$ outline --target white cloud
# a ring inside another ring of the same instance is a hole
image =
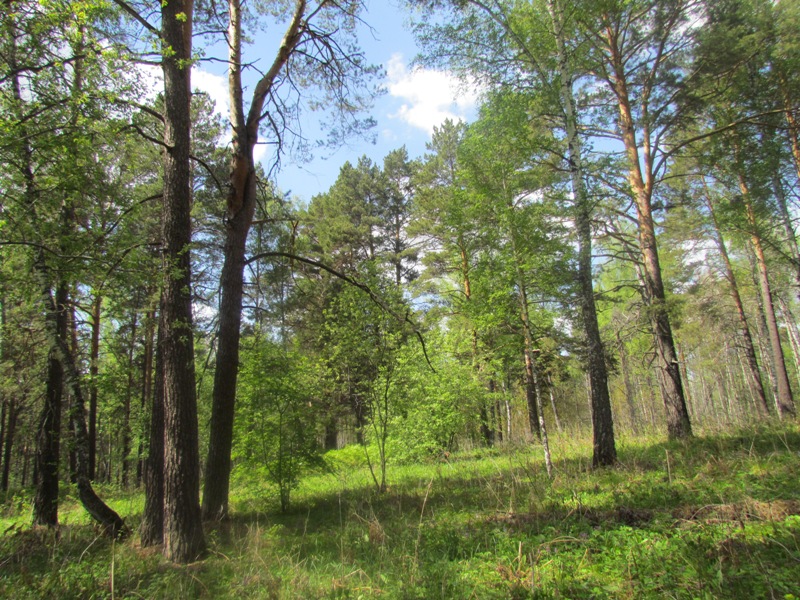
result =
[[[192,88],[207,93],[214,103],[215,112],[227,119],[229,116],[229,98],[227,77],[211,73],[203,70],[197,67],[193,67],[191,75],[192,83]]]
[[[267,151],[267,145],[262,143],[258,143],[260,144],[256,144],[253,150],[253,157],[255,163],[259,163],[264,156],[265,158]]]
[[[229,115],[229,100],[227,78],[223,75],[214,74],[196,67],[192,67],[191,82],[193,90],[199,90],[208,94],[214,104],[214,109],[216,113],[227,119]],[[151,100],[164,91],[163,75],[160,67],[152,65],[138,65],[139,78],[144,90],[144,94],[147,99]]]
[[[403,101],[397,112],[388,116],[392,118],[398,118],[429,133],[446,119],[457,121],[464,120],[477,104],[479,92],[476,85],[469,90],[465,90],[457,78],[447,72],[421,68],[408,69],[401,54],[394,54],[389,60],[386,66],[388,79],[387,89],[390,95]]]

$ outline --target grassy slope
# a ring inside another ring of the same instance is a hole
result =
[[[449,462],[390,468],[390,489],[384,496],[373,493],[366,470],[344,465],[337,474],[309,477],[293,496],[294,510],[285,516],[275,512],[274,492],[255,481],[239,481],[233,497],[234,518],[209,532],[211,552],[204,561],[182,567],[166,564],[155,550],[143,551],[134,543],[115,544],[99,536],[72,499],[65,499],[60,536],[14,524],[27,522],[27,511],[7,502],[0,537],[0,597],[105,598],[140,598],[791,598],[800,595],[800,428],[697,439],[681,445],[638,439],[620,445],[620,467],[593,472],[589,468],[590,446],[564,438],[555,442],[556,478],[548,481],[537,449],[450,457]],[[128,516],[141,511],[141,497],[116,495],[114,506]]]

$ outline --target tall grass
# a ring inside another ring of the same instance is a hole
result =
[[[552,439],[556,471],[552,481],[546,475],[539,447],[511,447],[452,455],[426,464],[390,465],[388,492],[377,495],[370,477],[350,449],[331,456],[332,471],[306,477],[294,494],[291,511],[281,515],[275,491],[262,482],[237,473],[232,498],[232,519],[209,529],[210,551],[205,560],[181,568],[164,562],[157,551],[140,549],[134,541],[115,545],[101,536],[67,497],[59,532],[29,529],[24,505],[5,505],[0,542],[0,596],[17,598],[535,598],[800,598],[800,430],[794,426],[696,438],[685,443],[666,443],[654,437],[621,439],[618,468],[591,471],[591,443],[572,434]],[[141,495],[116,494],[113,506],[135,520],[141,509]]]

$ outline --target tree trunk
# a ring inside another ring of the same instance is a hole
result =
[[[618,330],[616,333],[617,344],[620,358],[620,365],[622,372],[627,407],[631,424],[631,428],[634,434],[638,434],[639,428],[636,404],[634,396],[635,392],[631,381],[630,368],[628,361],[627,352]]]
[[[332,416],[329,420],[325,427],[324,450],[334,450],[338,449],[338,433],[337,420],[335,416]]]
[[[190,258],[191,230],[190,117],[193,0],[171,0],[161,5],[162,40],[163,46],[162,67],[165,87],[164,140],[167,149],[164,153],[164,171],[162,241],[164,256],[164,284],[161,297],[161,313],[163,317],[163,331],[162,352],[164,387],[164,551],[167,560],[184,563],[197,559],[205,548],[199,500],[199,458],[191,295]]]
[[[798,245],[789,210],[785,192],[779,171],[776,169],[771,173],[773,193],[778,205],[780,219],[783,226],[786,237],[786,241],[794,268],[794,275],[796,290],[796,297],[800,297],[800,249]]]
[[[226,221],[225,256],[220,285],[222,294],[219,313],[219,325],[209,438],[209,446],[206,465],[203,500],[203,518],[208,519],[221,519],[227,515],[234,417],[239,363],[239,347],[244,275],[245,244],[255,202],[253,197],[249,211],[241,211]],[[251,171],[249,177],[255,189],[255,172]]]
[[[712,202],[708,194],[705,194],[705,200],[709,213],[715,236],[715,242],[717,246],[725,268],[724,275],[730,286],[731,297],[735,306],[740,327],[741,336],[748,369],[750,387],[755,395],[759,408],[765,415],[769,413],[768,404],[758,364],[755,348],[743,304],[724,240],[721,233]]]
[[[542,443],[547,473],[552,478],[552,463],[546,426],[544,421],[542,391],[538,373],[533,356],[534,351],[529,312],[527,291],[521,266],[520,259],[517,254],[515,234],[512,230],[511,234],[514,253],[517,263],[517,271],[520,307],[523,329],[526,365],[526,376],[530,377],[533,390],[534,404],[531,406],[529,397],[529,419],[536,417],[537,421],[535,431],[532,424],[532,433],[536,433]]]
[[[33,523],[37,525],[58,526],[58,507],[61,416],[64,384],[64,373],[55,336],[65,339],[67,335],[67,309],[68,291],[66,283],[58,285],[55,300],[55,306],[46,311],[47,328],[50,333],[48,363],[45,396],[37,430],[37,448],[36,459],[37,487],[33,505]],[[44,283],[43,297],[47,303],[52,299],[52,293],[49,283]],[[44,266],[39,266],[40,275]]]
[[[140,430],[138,449],[137,476],[137,486],[142,483],[145,468],[144,447],[145,432],[149,432],[148,420],[146,416],[152,404],[154,345],[154,338],[156,326],[156,315],[155,310],[149,310],[146,316],[144,350],[142,373],[142,383]],[[163,441],[163,422],[160,435]],[[161,463],[163,469],[163,457]]]
[[[6,306],[4,298],[0,297],[0,365],[6,362],[8,358],[8,333],[6,329]],[[5,445],[6,433],[6,415],[13,407],[14,403],[13,399],[3,397],[0,401],[0,453]],[[5,460],[0,455],[0,465],[5,466]]]
[[[533,351],[531,336],[526,332],[524,341],[525,343],[523,356],[525,367],[525,374],[526,402],[528,411],[530,434],[541,441],[541,430],[539,424],[539,416],[538,405],[536,395],[535,376],[535,368],[532,355]]]
[[[63,382],[70,393],[69,421],[73,438],[72,442],[75,470],[71,475],[77,485],[79,498],[84,508],[104,529],[107,534],[113,537],[125,537],[129,531],[120,516],[103,502],[94,491],[89,478],[89,448],[85,414],[86,409],[83,392],[80,383],[80,377],[72,350],[66,338],[68,332],[52,327],[59,317],[52,319],[46,319],[48,335],[62,368]],[[46,299],[46,314],[64,312],[59,310],[59,305],[48,291]],[[74,215],[68,210],[64,221],[71,224],[74,220]],[[64,300],[68,301],[66,294],[67,286],[62,283],[59,287],[59,294],[63,288]]]
[[[553,475],[553,466],[548,436],[547,428],[545,423],[541,388],[537,376],[536,383],[537,410],[539,417],[539,429],[541,433],[541,438],[546,469],[548,477],[552,479]]]
[[[485,402],[481,402],[479,409],[480,434],[485,446],[490,447],[493,445],[493,435],[489,423],[490,419]]]
[[[790,141],[795,168],[798,178],[800,178],[800,125],[796,117],[797,107],[790,92],[789,82],[785,74],[779,70],[775,70],[778,74],[784,109],[784,114],[788,125],[787,132]]]
[[[163,324],[159,313],[155,356],[156,370],[150,408],[148,453],[144,464],[145,504],[142,522],[140,526],[140,537],[142,546],[147,547],[162,544],[164,535],[164,384],[163,361]]]
[[[757,329],[757,335],[756,339],[761,358],[761,364],[764,366],[772,399],[775,405],[775,414],[778,414],[777,388],[773,361],[768,346],[767,322],[763,306],[759,296],[756,300],[757,317],[756,321]],[[759,289],[759,282],[758,269],[752,248],[749,248],[751,252],[748,252],[750,262],[752,279],[755,288]]]
[[[487,384],[487,389],[489,394],[488,403],[487,419],[486,421],[487,425],[488,439],[489,441],[488,446],[490,447],[494,446],[496,439],[496,429],[495,425],[496,421],[496,414],[494,396],[496,389],[494,378],[490,377]]]
[[[218,339],[210,428],[209,449],[206,466],[202,513],[206,519],[220,519],[227,515],[236,391],[238,378],[239,348],[245,260],[245,246],[255,210],[257,190],[253,154],[258,138],[258,130],[266,97],[300,39],[302,21],[306,7],[306,0],[297,0],[292,18],[273,63],[256,85],[248,114],[244,112],[242,78],[242,17],[241,0],[229,0],[229,86],[233,152],[226,213],[224,263],[220,281],[221,293]]]
[[[55,349],[51,343],[48,354],[45,393],[36,431],[36,451],[33,470],[36,491],[33,502],[33,525],[58,526],[58,473],[60,454],[60,434],[63,391],[63,371]],[[17,121],[21,124],[22,156],[25,201],[35,222],[38,191],[34,171],[33,151],[26,131],[24,115],[16,114]],[[48,326],[66,334],[67,324],[66,316],[67,286],[59,286],[56,299],[58,311],[46,311],[45,318]],[[11,74],[11,93],[17,107],[24,106],[20,74],[16,62],[16,35],[12,35],[7,57]],[[43,250],[39,250],[34,267],[35,273],[40,276],[41,293],[43,298],[52,296],[51,283],[45,274],[45,259]]]
[[[1,453],[5,445],[6,434],[7,414],[12,404],[12,400],[3,399],[0,403],[0,453]],[[4,454],[0,454],[0,464],[0,469],[4,470],[5,460]],[[2,334],[0,334],[0,343],[2,340]]]
[[[685,401],[684,393],[666,300],[657,245],[651,202],[653,185],[652,158],[646,148],[643,156],[640,156],[624,67],[624,60],[617,45],[618,39],[609,27],[606,37],[613,71],[612,81],[613,89],[618,101],[619,117],[618,122],[627,156],[629,172],[629,182],[637,210],[640,249],[644,268],[645,291],[651,324],[656,344],[656,351],[662,375],[659,379],[667,420],[668,435],[670,439],[680,439],[692,436],[691,424]],[[642,174],[642,162],[644,162],[646,177]]]
[[[797,325],[787,303],[782,297],[778,297],[778,301],[783,317],[794,359],[795,373],[800,381],[800,335],[798,332]]]
[[[564,120],[567,137],[569,171],[575,206],[575,221],[578,234],[578,278],[580,286],[580,303],[583,328],[586,338],[586,362],[590,379],[593,434],[593,466],[613,465],[617,461],[612,413],[603,345],[598,324],[592,277],[592,233],[591,229],[592,205],[586,192],[583,175],[582,156],[572,77],[567,58],[564,40],[564,19],[562,7],[559,0],[548,0],[547,4],[552,23],[560,76],[560,92],[564,113]]]
[[[9,486],[10,474],[12,458],[12,452],[14,439],[18,417],[20,411],[13,400],[9,400],[7,404],[7,423],[4,431],[3,456],[2,480],[0,482],[0,490],[7,493]]]
[[[460,254],[460,261],[461,275],[466,303],[471,302],[472,296],[471,290],[470,267],[467,249],[462,236],[459,234],[458,243]],[[481,401],[478,413],[481,437],[484,443],[487,447],[491,447],[494,442],[494,437],[489,425],[489,416],[486,407],[485,401]],[[473,327],[471,331],[471,346],[473,371],[477,376],[481,371],[479,356],[478,337],[477,330]]]
[[[131,324],[130,344],[128,349],[127,384],[123,399],[122,430],[121,482],[122,488],[127,488],[129,483],[130,463],[130,455],[132,447],[132,441],[130,417],[131,417],[131,402],[134,385],[134,363],[135,343],[138,326],[138,313],[134,311]]]
[[[793,416],[795,412],[794,402],[786,368],[785,362],[768,274],[766,261],[760,236],[757,229],[757,223],[754,210],[749,195],[749,189],[742,175],[739,173],[739,186],[743,195],[748,222],[751,228],[750,239],[756,261],[758,280],[762,304],[766,321],[777,391],[776,401],[779,417]]]
[[[552,380],[552,376],[548,375],[548,389],[551,408],[553,412],[557,430],[560,433],[564,432],[562,426],[557,409],[555,398],[554,388]]]
[[[88,439],[89,447],[89,476],[91,480],[95,480],[96,470],[97,426],[97,408],[98,392],[97,381],[99,370],[99,349],[102,301],[102,296],[98,293],[95,297],[92,306],[91,316],[92,320],[91,327],[89,407]]]

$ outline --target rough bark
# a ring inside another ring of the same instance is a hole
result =
[[[90,370],[88,440],[89,446],[89,478],[94,480],[96,472],[97,424],[97,408],[98,392],[97,379],[99,371],[99,362],[100,332],[102,301],[102,296],[97,294],[92,305],[91,318]]]
[[[230,0],[228,33],[230,48],[229,93],[233,134],[232,145],[233,151],[225,221],[224,260],[220,283],[221,295],[208,455],[206,465],[202,513],[205,519],[221,519],[227,515],[236,391],[238,378],[239,348],[245,261],[245,246],[255,210],[257,189],[253,155],[265,100],[278,76],[299,42],[306,6],[305,0],[297,0],[294,13],[272,65],[256,85],[248,114],[244,111],[241,61],[242,27],[241,0]]]
[[[163,48],[162,67],[165,88],[164,135],[165,146],[162,227],[162,245],[164,261],[164,279],[161,300],[161,313],[163,317],[162,349],[164,400],[164,553],[167,559],[182,563],[196,560],[205,549],[199,501],[199,456],[192,320],[190,264],[191,225],[190,120],[193,0],[171,0],[161,5],[161,28]]]
[[[37,429],[37,447],[35,469],[38,477],[36,493],[33,504],[33,524],[38,525],[57,526],[58,521],[59,466],[60,452],[60,434],[64,381],[64,374],[59,352],[54,336],[66,337],[68,328],[66,307],[68,296],[67,284],[62,284],[57,289],[54,305],[45,315],[51,338],[48,359],[46,391]],[[52,300],[52,292],[48,282],[42,292],[46,302]]]
[[[143,547],[163,544],[164,524],[164,415],[163,354],[163,326],[159,317],[155,355],[156,365],[148,427],[149,435],[148,452],[144,467],[145,497],[145,504],[142,522],[140,526],[140,539]]]

